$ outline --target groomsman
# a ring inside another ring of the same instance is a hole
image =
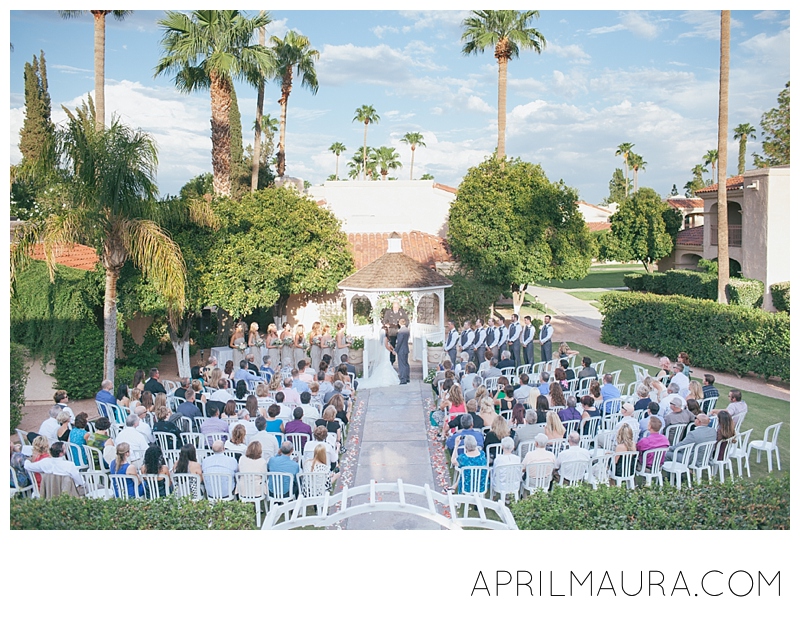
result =
[[[473,354],[473,344],[475,335],[472,329],[469,321],[464,321],[462,331],[460,337],[459,344],[462,353],[467,353],[470,359]]]
[[[453,322],[449,320],[448,325],[449,330],[444,345],[444,351],[450,358],[452,365],[455,366],[455,363],[457,350],[456,350],[459,338],[458,333]]]
[[[521,326],[519,322],[519,318],[517,314],[512,314],[511,321],[508,330],[508,348],[510,352],[515,366],[521,365],[521,353],[520,346]]]
[[[491,350],[493,357],[499,360],[499,357],[497,344],[498,340],[498,332],[493,318],[489,318],[487,322],[486,335],[486,343],[487,349]]]
[[[521,347],[524,351],[525,355],[525,364],[534,364],[534,347],[533,343],[535,334],[535,330],[532,326],[530,315],[524,317],[524,326],[522,330],[521,341]]]
[[[553,328],[550,324],[551,319],[551,315],[544,315],[544,322],[540,330],[539,341],[541,348],[542,361],[547,362],[552,361],[552,342]]]
[[[502,352],[506,351],[507,349],[508,333],[509,335],[508,329],[502,319],[497,322],[498,338],[497,344],[499,353],[502,357]]]
[[[479,367],[484,360],[484,356],[486,349],[486,343],[487,331],[481,319],[477,319],[475,324],[476,324],[474,344],[475,359],[476,367]]]

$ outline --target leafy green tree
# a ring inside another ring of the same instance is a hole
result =
[[[25,119],[19,134],[20,138],[19,147],[23,160],[23,164],[27,161],[36,161],[41,155],[42,149],[51,143],[54,132],[54,127],[51,117],[51,102],[48,90],[46,67],[44,52],[40,50],[40,57],[33,56],[32,63],[25,63],[24,70],[25,105]]]
[[[688,197],[693,197],[696,191],[710,184],[705,181],[702,175],[709,171],[701,164],[694,166],[692,170],[693,178],[687,182],[684,188]]]
[[[617,239],[610,230],[601,230],[592,234],[594,251],[593,252],[593,257],[602,262],[614,261],[625,262],[632,259],[626,249],[622,247]]]
[[[747,143],[749,139],[756,139],[756,130],[750,123],[743,123],[734,128],[733,138],[739,141],[738,166],[738,175],[744,175],[746,164],[746,157]]]
[[[778,107],[772,109],[762,115],[761,123],[763,141],[762,146],[764,157],[754,153],[754,162],[757,167],[766,167],[790,164],[790,83],[787,81],[785,89],[778,94]]]
[[[209,89],[211,98],[211,119],[212,161],[215,195],[231,195],[231,147],[230,124],[231,88],[234,79],[243,79],[256,86],[264,75],[272,76],[274,72],[272,58],[267,49],[260,45],[250,44],[255,30],[270,23],[271,19],[266,13],[254,18],[248,18],[234,10],[216,11],[200,10],[187,13],[167,11],[166,18],[158,21],[163,30],[161,44],[164,54],[156,67],[155,74],[172,74],[178,90],[189,93]]]
[[[415,150],[419,146],[426,147],[423,134],[416,132],[407,132],[400,141],[410,146],[412,155],[411,159],[410,180],[413,180],[413,171]]]
[[[350,170],[348,174],[349,178],[353,179],[357,179],[359,175],[365,172],[368,177],[374,180],[378,173],[376,167],[376,161],[372,147],[366,147],[366,150],[355,152],[347,166]],[[366,165],[363,157],[364,153],[366,154]]]
[[[292,89],[294,72],[301,80],[301,84],[307,88],[315,95],[318,90],[318,81],[315,68],[315,62],[319,57],[319,52],[312,48],[308,38],[289,29],[283,39],[272,35],[270,40],[275,70],[275,79],[281,83],[281,96],[278,102],[281,108],[280,125],[280,135],[277,156],[277,176],[282,177],[285,173],[285,156],[286,124],[288,101]]]
[[[670,208],[652,188],[642,188],[620,204],[616,212],[610,219],[612,232],[618,241],[619,247],[633,259],[642,263],[647,271],[651,272],[654,263],[670,254],[674,246],[672,230],[677,234]],[[665,215],[669,220],[671,230],[668,230]],[[678,229],[681,224],[678,219]]]
[[[425,173],[427,174],[423,174],[420,178],[422,180],[434,180],[434,175],[433,175],[429,173]]]
[[[672,190],[670,192],[670,196],[678,196],[679,192],[677,188],[676,184],[673,184]]]
[[[267,308],[277,303],[281,306],[291,294],[310,294],[336,291],[338,283],[354,270],[354,261],[340,223],[330,211],[319,206],[313,201],[287,188],[272,188],[245,195],[239,203],[229,199],[214,200],[213,207],[222,227],[214,234],[215,242],[206,247],[199,283],[205,293],[205,303],[215,305],[237,318],[248,315],[258,308]]]
[[[243,142],[243,135],[241,117],[236,91],[233,83],[231,83],[231,103],[229,116],[231,144],[231,193],[233,197],[238,198],[249,189],[251,177],[251,168],[245,160]]]
[[[505,157],[506,107],[508,62],[513,58],[518,58],[521,49],[528,49],[540,54],[546,45],[545,37],[537,30],[529,25],[532,20],[539,17],[539,12],[535,10],[522,11],[508,10],[477,10],[462,22],[463,32],[461,38],[463,44],[462,53],[466,55],[482,53],[486,48],[493,48],[498,65],[498,143],[496,157],[502,161]]]
[[[338,180],[339,157],[342,153],[346,151],[346,147],[343,143],[339,142],[335,142],[330,146],[328,150],[334,153],[336,157],[336,171],[334,175],[331,176],[334,177],[327,180]]]
[[[400,156],[393,147],[381,146],[374,151],[375,165],[384,181],[387,180],[387,176],[390,170],[395,170],[401,168],[402,164],[400,160]]]
[[[380,121],[380,117],[372,105],[363,105],[356,109],[354,118],[352,122],[364,122],[364,139],[361,162],[363,167],[364,178],[366,181],[367,171],[368,154],[367,149],[367,130],[370,123],[376,124]]]
[[[157,190],[155,182],[157,159],[155,143],[149,135],[129,128],[113,117],[110,127],[97,129],[94,109],[90,102],[73,113],[65,108],[68,118],[64,127],[56,132],[55,150],[61,165],[54,173],[68,207],[42,221],[28,222],[18,229],[11,257],[11,276],[13,285],[16,274],[27,262],[33,245],[41,240],[52,279],[58,254],[70,243],[82,243],[96,248],[106,273],[104,312],[104,376],[113,381],[115,369],[117,329],[117,283],[122,266],[130,259],[150,279],[165,298],[173,317],[181,314],[185,301],[185,268],[180,249],[156,222],[159,213],[153,208]],[[49,169],[51,161],[42,161],[41,167],[43,174]]]
[[[627,143],[622,143],[618,146],[614,156],[622,156],[624,161],[625,169],[625,197],[629,196],[628,195],[628,181],[629,159],[632,149],[635,145],[633,143],[629,143],[625,142]]]
[[[602,204],[608,205],[609,204],[615,203],[619,204],[626,198],[627,192],[630,186],[630,182],[626,180],[622,169],[616,168],[609,183],[609,196],[605,198]]]
[[[560,181],[550,183],[541,167],[518,159],[505,162],[496,158],[490,158],[468,170],[450,209],[448,240],[453,254],[470,273],[487,283],[492,283],[512,291],[515,309],[520,310],[527,285],[538,280],[580,278],[586,275],[591,261],[592,245],[588,229],[576,206],[577,192]]]

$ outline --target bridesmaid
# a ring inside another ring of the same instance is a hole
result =
[[[260,366],[262,362],[262,358],[261,345],[263,344],[263,340],[259,332],[259,326],[257,322],[252,322],[249,327],[247,339],[248,349],[248,353],[254,355],[255,362],[257,366]]]
[[[280,365],[280,344],[272,344],[279,339],[276,325],[272,322],[268,327],[265,340],[265,344],[267,351],[267,355],[271,362],[271,367],[274,369],[278,369]]]
[[[293,349],[292,343],[287,344],[287,340],[293,342],[294,338],[289,322],[283,322],[283,328],[279,336],[282,341],[281,350],[281,368],[287,367],[294,368]]]
[[[240,361],[244,359],[244,352],[239,349],[240,345],[246,344],[244,330],[241,323],[238,323],[230,339],[229,346],[233,349],[232,358],[234,368],[238,369]]]
[[[341,362],[341,355],[349,355],[349,349],[345,332],[345,323],[340,322],[337,323],[336,344],[336,350],[335,352],[332,366],[337,367]]]
[[[330,331],[330,325],[324,324],[322,331],[321,341],[322,353],[323,358],[326,354],[330,358],[335,351],[335,340]],[[319,372],[320,368],[315,366],[315,371]],[[321,358],[320,363],[323,362]]]
[[[311,350],[310,354],[311,360],[311,365],[315,372],[318,370],[322,354],[322,331],[320,322],[317,321],[313,323],[311,332],[309,337],[311,342]]]
[[[297,363],[301,360],[306,360],[306,348],[307,344],[304,330],[304,326],[301,324],[295,328],[294,345],[294,349],[293,353],[294,357],[294,367],[297,367]]]

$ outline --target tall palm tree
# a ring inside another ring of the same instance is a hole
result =
[[[175,87],[184,92],[209,89],[211,98],[211,123],[213,182],[215,194],[229,196],[231,192],[231,164],[229,112],[231,104],[231,86],[233,79],[243,79],[256,86],[264,74],[271,77],[274,73],[271,55],[262,45],[250,44],[255,31],[272,20],[265,14],[250,19],[237,11],[196,10],[186,14],[167,10],[166,17],[158,22],[164,31],[161,42],[164,53],[155,70],[155,75],[174,74]]]
[[[717,207],[718,245],[718,303],[727,303],[727,295],[726,290],[730,279],[728,237],[728,213],[726,180],[727,174],[727,153],[729,78],[730,52],[730,10],[722,10],[720,21],[720,74],[718,136],[719,170],[722,178],[718,177]]]
[[[400,155],[396,151],[394,147],[381,146],[374,151],[374,156],[376,167],[379,171],[384,181],[387,181],[389,170],[395,170],[401,168],[402,164],[400,160]]]
[[[257,103],[254,127],[255,131],[253,147],[253,155],[251,169],[251,193],[255,192],[258,187],[258,183],[261,154],[261,142],[263,111],[265,84],[266,76],[262,75],[258,80],[257,91]],[[258,28],[259,45],[265,48],[266,42],[266,27],[263,25]],[[269,16],[266,12],[262,10],[259,16]]]
[[[302,77],[301,83],[315,95],[318,90],[318,82],[314,64],[319,57],[319,52],[311,47],[308,38],[289,29],[282,40],[274,35],[270,40],[276,73],[275,79],[281,82],[281,98],[277,101],[281,107],[280,128],[280,135],[277,156],[277,176],[284,177],[285,169],[286,112],[293,82],[293,75],[295,71],[298,77]]]
[[[538,53],[542,52],[546,45],[545,39],[539,31],[529,25],[532,20],[539,17],[539,12],[535,10],[524,11],[504,10],[482,10],[472,11],[473,15],[465,19],[462,23],[464,30],[461,37],[463,44],[462,53],[466,55],[481,53],[488,47],[493,47],[498,66],[498,135],[497,158],[502,161],[505,157],[506,106],[507,76],[508,62],[513,58],[518,58],[521,49],[531,49]]]
[[[625,187],[625,196],[628,197],[628,181],[629,159],[632,149],[635,145],[633,143],[629,143],[625,142],[627,143],[622,143],[617,147],[617,151],[615,152],[615,156],[622,156],[624,161],[625,169],[625,178],[626,182]]]
[[[335,179],[338,180],[339,157],[342,153],[346,151],[346,147],[343,143],[339,142],[335,142],[330,146],[328,150],[334,153],[336,157],[336,166]]]
[[[133,12],[128,10],[90,10],[94,20],[94,63],[95,85],[95,97],[96,121],[98,130],[105,125],[105,98],[104,94],[105,52],[105,37],[106,15],[111,14],[116,20],[120,21]],[[87,11],[79,10],[72,10],[68,11],[58,11],[63,18],[72,18],[80,16]]]
[[[711,165],[712,183],[718,182],[719,175],[716,170],[717,162],[719,158],[719,153],[718,149],[711,149],[705,154],[704,159],[704,164]]]
[[[629,154],[629,158],[628,162],[633,171],[634,192],[638,191],[638,171],[640,170],[644,171],[646,168],[647,162],[644,161],[642,156],[638,154],[632,152]]]
[[[157,162],[156,145],[150,136],[125,126],[113,116],[109,128],[96,129],[94,108],[91,100],[74,113],[66,109],[67,124],[56,132],[54,148],[62,165],[52,174],[68,208],[53,214],[43,220],[27,222],[17,229],[11,256],[12,286],[17,274],[27,262],[33,245],[41,241],[52,280],[56,259],[70,244],[82,243],[96,248],[105,270],[104,337],[104,376],[113,381],[117,330],[117,283],[122,266],[130,259],[162,294],[170,311],[170,320],[174,322],[183,310],[185,301],[186,271],[180,248],[155,221],[160,215],[154,206],[157,193],[155,181]],[[44,159],[38,163],[43,175],[51,162]]]
[[[363,105],[356,109],[354,118],[352,122],[363,122],[365,127],[364,130],[364,142],[362,154],[362,164],[367,161],[367,128],[370,123],[377,124],[381,119],[372,105]],[[364,167],[364,177],[366,181],[367,170]]]
[[[367,175],[371,178],[375,176],[376,172],[375,166],[376,161],[372,147],[366,147],[366,156],[367,154],[366,164],[363,157],[364,150],[355,152],[348,163],[348,168],[350,168],[348,175],[351,179],[356,179],[359,174],[363,174],[365,179]]]
[[[745,171],[745,162],[747,145],[748,139],[756,139],[756,130],[750,123],[743,123],[735,127],[733,136],[735,140],[739,140],[738,169],[738,175],[743,175]]]
[[[413,171],[415,150],[417,146],[426,147],[424,140],[424,136],[418,132],[410,132],[405,134],[403,138],[399,141],[410,145],[411,151],[411,159],[410,180],[413,180]]]

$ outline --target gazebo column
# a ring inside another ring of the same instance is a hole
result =
[[[441,328],[442,332],[446,334],[444,319],[444,289],[438,289],[435,293],[439,299],[439,327]]]
[[[346,331],[351,333],[354,325],[353,322],[353,316],[352,301],[355,294],[350,291],[345,291],[346,307]]]

